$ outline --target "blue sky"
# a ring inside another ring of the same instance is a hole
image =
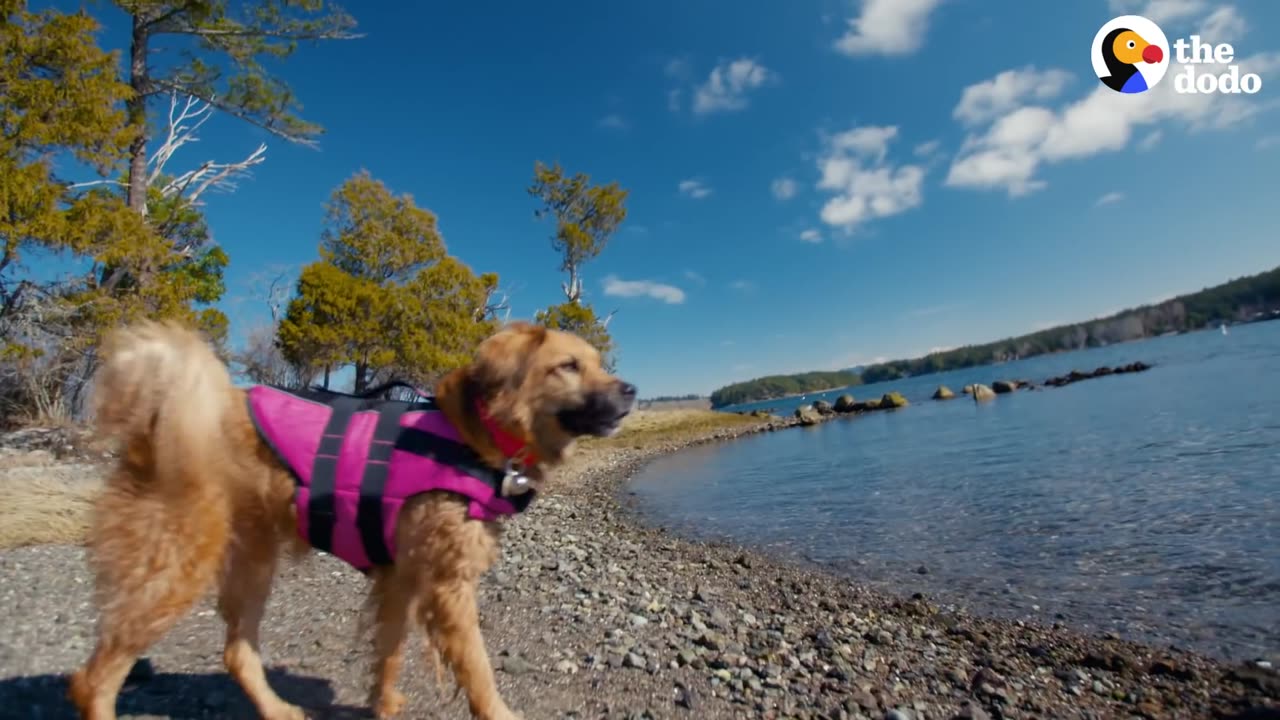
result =
[[[1280,265],[1275,188],[1280,182],[1280,137],[1274,112],[1280,80],[1280,5],[1260,0],[1221,4],[1199,0],[1093,0],[1069,3],[939,0],[657,2],[643,3],[350,3],[364,39],[303,48],[281,67],[311,119],[327,128],[318,150],[293,146],[223,116],[208,122],[198,145],[173,160],[176,170],[205,160],[234,161],[266,141],[265,161],[232,193],[205,196],[211,228],[232,259],[225,302],[237,338],[266,319],[262,278],[315,260],[324,200],[344,180],[362,168],[437,214],[448,249],[477,271],[499,272],[518,319],[560,299],[558,259],[525,191],[537,159],[629,188],[629,218],[603,254],[585,268],[586,299],[613,318],[621,370],[646,396],[709,391],[728,382],[772,373],[837,368],[1003,337],[1147,302]],[[1233,42],[1242,70],[1259,72],[1265,84],[1256,96],[1176,95],[1169,78],[1143,96],[1122,96],[1102,87],[1091,70],[1090,46],[1097,29],[1112,16],[1135,10],[1158,22],[1171,41],[1197,31],[1215,42]],[[93,6],[106,23],[103,42],[118,47],[125,29],[118,17]]]

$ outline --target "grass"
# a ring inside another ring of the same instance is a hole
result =
[[[71,465],[55,466],[43,465],[7,469],[3,478],[5,502],[0,503],[0,549],[30,545],[53,544],[76,544],[82,542],[89,526],[89,516],[93,501],[101,487],[92,466]]]
[[[621,431],[611,438],[583,440],[582,444],[583,450],[625,447],[643,447],[650,444],[682,439],[690,436],[701,435],[723,429],[742,428],[763,423],[763,419],[701,409],[673,409],[669,410],[643,410],[635,412],[624,421]]]

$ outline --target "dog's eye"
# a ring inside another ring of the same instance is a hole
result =
[[[559,369],[567,372],[576,373],[580,370],[579,361],[575,358],[571,358],[561,363],[558,367]]]

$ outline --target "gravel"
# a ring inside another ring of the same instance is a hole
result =
[[[893,597],[817,571],[786,565],[731,545],[690,543],[638,523],[619,502],[626,479],[654,454],[747,431],[737,429],[641,448],[595,449],[565,470],[562,485],[508,525],[502,559],[482,585],[482,625],[502,694],[527,719],[751,718],[936,720],[1022,718],[1280,718],[1280,676],[1265,663],[1229,665],[1197,654],[1073,632],[1070,628],[994,620],[930,602],[927,597]],[[0,552],[0,718],[71,718],[64,677],[84,660],[92,645],[91,585],[81,549],[69,546],[36,546]],[[317,555],[281,571],[264,624],[263,647],[274,688],[317,718],[368,718],[364,705],[368,687],[367,642],[356,629],[367,581],[332,556]],[[252,708],[221,667],[222,628],[210,602],[203,603],[138,664],[120,700],[123,718],[254,718]],[[466,704],[411,655],[400,689],[410,698],[403,717],[466,718]]]

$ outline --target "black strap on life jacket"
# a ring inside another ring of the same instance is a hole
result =
[[[336,521],[336,485],[338,456],[351,418],[358,412],[376,410],[379,414],[361,480],[357,512],[357,526],[366,555],[374,566],[390,564],[393,559],[385,541],[382,503],[392,452],[398,450],[429,458],[438,463],[450,466],[485,483],[501,498],[506,472],[486,465],[474,450],[465,444],[415,428],[401,427],[398,421],[404,413],[418,411],[435,411],[439,409],[434,398],[420,395],[416,401],[383,400],[378,397],[393,387],[403,387],[419,393],[412,385],[399,381],[391,381],[357,394],[343,393],[315,387],[301,390],[273,387],[297,396],[329,405],[332,409],[313,464],[308,507],[308,538],[315,548],[331,553],[333,531]],[[530,492],[505,498],[518,513],[527,510],[536,493]]]

